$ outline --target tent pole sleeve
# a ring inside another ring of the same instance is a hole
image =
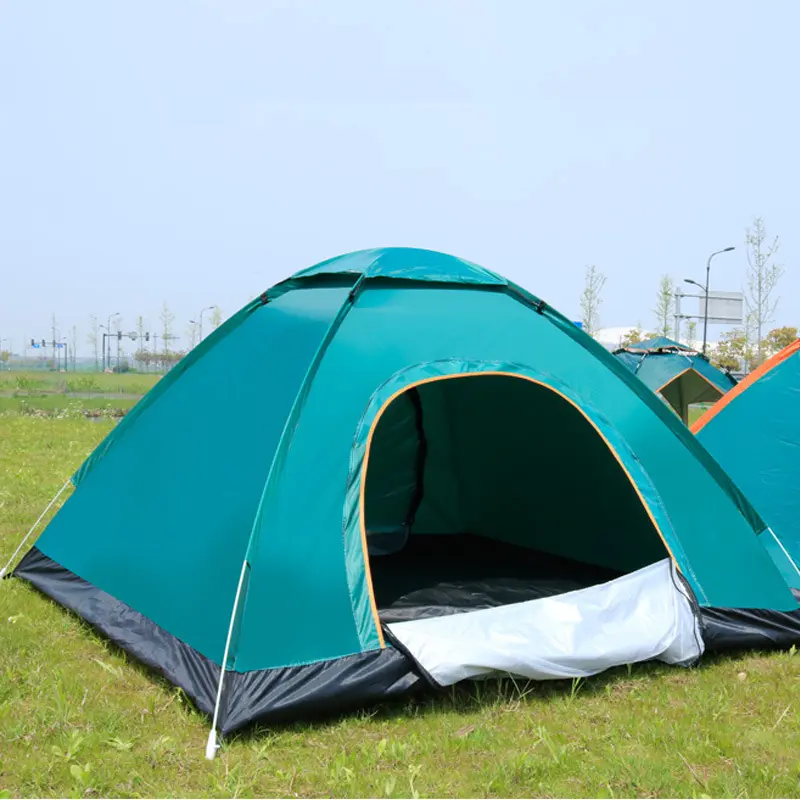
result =
[[[254,546],[258,524],[266,499],[275,480],[289,442],[289,432],[293,431],[320,364],[331,341],[353,305],[368,273],[366,269],[356,281],[329,326],[310,362],[286,419],[271,462],[256,512],[246,552],[245,558],[249,558]]]
[[[211,727],[206,747],[205,755],[207,760],[213,760],[219,746],[217,742],[217,728],[225,675],[227,670],[227,665],[235,622],[243,588],[248,563],[245,557],[242,567],[233,606],[221,667]]]
[[[769,526],[767,529],[787,559],[799,576],[800,574],[800,569],[788,552],[780,540],[775,534]]]
[[[4,567],[0,571],[0,580],[7,574],[9,568],[32,534],[56,502],[71,483],[73,479],[69,478],[67,480],[58,492],[53,498],[39,517],[30,529]]]

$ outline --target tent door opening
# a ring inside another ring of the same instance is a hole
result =
[[[484,375],[472,373],[415,385],[394,399],[377,421],[368,458],[364,513],[374,593],[381,618],[386,622],[493,606],[557,594],[603,582],[659,561],[668,554],[635,488],[610,447],[581,412],[552,388],[514,375]]]
[[[364,514],[373,590],[381,624],[415,638],[424,625],[468,626],[481,628],[488,613],[489,640],[505,625],[520,631],[514,608],[522,609],[526,619],[549,618],[544,605],[559,597],[596,608],[611,603],[606,612],[619,615],[620,596],[627,597],[625,612],[638,620],[661,615],[660,632],[675,627],[674,565],[633,483],[610,447],[579,409],[550,387],[513,375],[471,373],[412,386],[386,407],[374,427],[366,474]],[[631,624],[621,646],[629,658]],[[662,610],[641,612],[641,599]],[[446,642],[449,636],[438,628],[433,641]],[[550,635],[541,628],[530,636],[541,640]],[[622,595],[603,586],[625,586]],[[663,636],[646,657],[656,656]],[[657,580],[645,568],[661,570]],[[584,638],[583,646],[597,649]],[[474,629],[468,636],[481,639]]]

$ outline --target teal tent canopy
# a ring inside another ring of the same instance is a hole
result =
[[[700,440],[755,506],[770,528],[768,535],[760,537],[791,586],[800,590],[800,339],[771,358],[754,371],[721,401],[696,422],[692,429]]]
[[[548,602],[578,604],[570,619],[587,620],[581,592],[598,590],[614,615],[625,605],[633,627],[622,626],[616,643],[603,626],[588,631],[587,657],[561,653],[569,663],[543,677],[590,674],[612,663],[630,663],[662,652],[636,650],[634,629],[690,604],[688,646],[722,647],[734,640],[760,646],[793,639],[798,603],[758,539],[765,525],[749,503],[685,426],[634,374],[570,320],[510,281],[466,260],[425,250],[389,248],[344,255],[301,272],[261,294],[197,346],[124,418],[75,473],[73,493],[14,572],[77,613],[129,652],[183,688],[225,734],[257,719],[285,719],[374,701],[433,682],[431,671],[400,642],[399,627],[452,616],[466,623],[529,601],[542,625],[561,625]],[[660,564],[672,565],[658,603],[634,577]],[[730,620],[746,608],[744,629]],[[543,635],[541,626],[527,643],[533,647]]]
[[[655,337],[614,351],[614,355],[651,389],[662,397],[688,425],[690,404],[715,402],[736,385],[736,379],[728,372],[716,368],[699,352],[666,337]]]

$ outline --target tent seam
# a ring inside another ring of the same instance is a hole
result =
[[[322,359],[332,338],[355,300],[356,293],[366,274],[362,274],[340,306],[313,356],[299,387],[295,400],[287,416],[283,429],[276,445],[275,452],[266,477],[244,553],[242,568],[243,577],[248,566],[252,567],[251,558],[257,527],[262,515],[267,494],[273,483],[278,457],[282,455],[287,436],[292,424],[299,414]],[[247,588],[242,585],[242,579],[234,601],[228,635],[226,641],[226,651],[230,644],[238,611],[242,620],[247,604]],[[234,669],[228,670],[227,663],[222,663],[217,701],[219,706],[222,694],[221,687],[226,672],[234,672]],[[237,652],[228,654],[234,667]],[[211,735],[216,730],[212,728]]]

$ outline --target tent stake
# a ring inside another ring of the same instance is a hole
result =
[[[7,574],[9,568],[30,537],[33,532],[38,526],[43,519],[62,494],[71,483],[71,478],[68,478],[67,480],[30,529],[9,560],[0,572],[0,580]]]

